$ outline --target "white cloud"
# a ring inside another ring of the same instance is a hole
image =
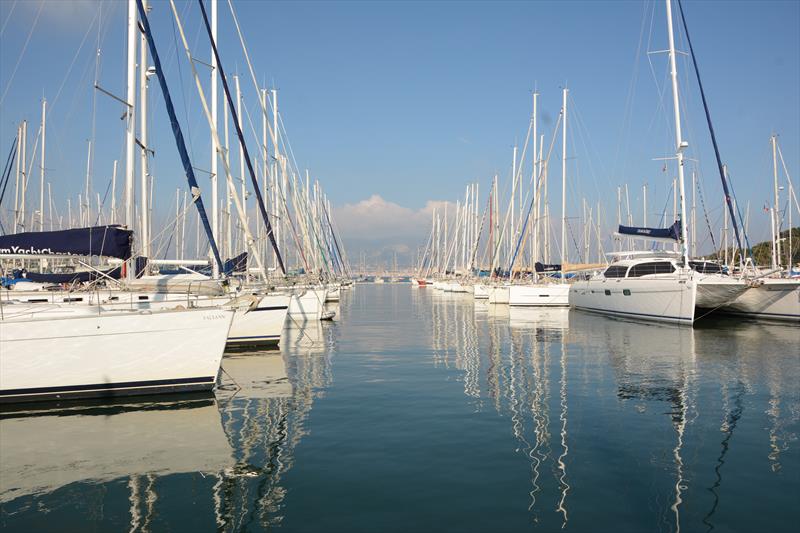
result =
[[[424,241],[430,231],[433,210],[437,209],[443,213],[445,204],[448,204],[448,217],[452,218],[455,212],[454,206],[451,202],[429,200],[422,209],[413,209],[385,200],[380,195],[374,194],[370,197],[353,204],[346,204],[334,209],[337,224],[341,233],[345,238],[354,239],[387,240],[401,239],[415,242]]]

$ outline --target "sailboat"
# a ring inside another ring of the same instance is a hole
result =
[[[676,157],[678,166],[678,180],[680,195],[680,217],[670,228],[647,228],[619,226],[618,235],[642,239],[652,242],[671,243],[680,247],[680,252],[664,251],[640,251],[618,252],[611,254],[613,261],[607,268],[590,279],[577,281],[570,287],[570,304],[576,308],[594,312],[645,320],[669,322],[691,325],[697,318],[697,308],[715,310],[746,290],[748,286],[743,279],[736,279],[718,272],[710,272],[704,267],[695,268],[689,257],[684,178],[684,153],[689,144],[682,137],[681,117],[671,1],[665,0],[673,106]]]
[[[548,282],[538,279],[541,273],[546,269],[540,262],[537,266],[535,275],[537,279],[533,283],[517,284],[511,284],[508,288],[508,303],[512,306],[557,307],[569,307],[569,296],[570,290],[563,272],[567,260],[566,243],[566,173],[567,107],[568,88],[563,88],[562,95],[561,126],[562,130],[562,220],[561,243],[561,265],[557,267],[548,266],[550,270],[561,270],[560,280],[556,282]],[[524,230],[520,235],[520,243],[524,238]],[[513,259],[511,269],[513,273]],[[533,206],[533,199],[530,206]],[[534,118],[536,113],[534,108]]]

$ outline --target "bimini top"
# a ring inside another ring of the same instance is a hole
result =
[[[635,227],[620,225],[615,235],[622,237],[632,237],[655,241],[668,242],[675,242],[680,240],[681,229],[681,225],[680,221],[675,221],[671,227],[663,228]]]

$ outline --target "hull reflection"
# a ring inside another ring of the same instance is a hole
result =
[[[201,400],[177,400],[169,402],[141,402],[91,406],[3,415],[0,424],[0,502],[7,502],[23,496],[47,494],[69,484],[81,481],[100,484],[120,478],[148,475],[162,476],[179,473],[198,472],[213,474],[221,472],[233,464],[230,446],[222,429],[219,410],[214,399],[210,397]]]

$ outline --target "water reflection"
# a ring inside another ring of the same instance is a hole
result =
[[[312,404],[331,382],[329,355],[334,341],[332,333],[317,321],[306,328],[288,329],[283,350],[232,354],[224,358],[220,385],[214,396],[180,395],[166,400],[162,397],[109,404],[101,403],[64,406],[42,405],[31,409],[3,412],[0,416],[0,526],[5,530],[81,529],[88,521],[106,530],[155,531],[180,525],[188,530],[261,530],[280,523],[285,496],[283,477],[294,464],[294,450],[305,434],[305,426]]]
[[[796,445],[800,403],[797,351],[800,344],[800,328],[762,323],[708,324],[692,329],[610,319],[563,309],[530,309],[475,303],[441,296],[430,298],[434,364],[450,369],[450,361],[461,371],[469,403],[479,409],[487,399],[495,412],[508,420],[509,430],[516,443],[512,451],[525,457],[529,465],[529,511],[531,523],[563,528],[586,515],[586,508],[574,509],[577,502],[587,503],[585,491],[618,491],[650,510],[650,528],[665,531],[715,529],[724,484],[741,484],[736,475],[778,483],[782,454]],[[725,465],[734,447],[743,446],[740,453],[748,454],[756,441],[762,459],[739,460],[735,471]],[[751,413],[749,435],[738,436],[735,429]],[[798,476],[797,450],[793,450],[792,476]],[[751,433],[764,420],[762,435]],[[768,471],[759,465],[768,460]]]

